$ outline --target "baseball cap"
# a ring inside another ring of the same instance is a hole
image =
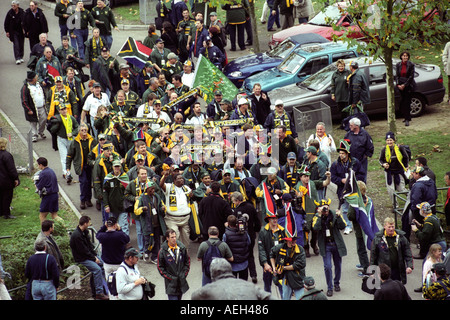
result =
[[[126,258],[132,256],[139,257],[139,259],[142,255],[137,249],[133,248],[128,248],[130,249],[126,250],[125,255]]]
[[[297,158],[295,153],[293,152],[289,152],[287,156],[287,159],[296,159]]]

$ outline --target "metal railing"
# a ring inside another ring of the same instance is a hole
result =
[[[100,255],[100,243],[97,241],[96,236],[97,230],[93,227],[88,227],[88,231],[90,232],[91,243],[95,243],[94,250],[98,253],[96,254]],[[89,271],[85,276],[79,279],[76,283],[72,283],[71,286],[67,286],[58,290],[57,294],[61,293],[67,290],[76,285],[82,284],[81,283],[81,282],[88,278],[93,274]],[[8,293],[10,294],[21,289],[27,288],[27,284],[25,284],[11,289],[8,289]],[[63,273],[67,273],[70,266],[69,267],[62,270],[61,274]],[[6,238],[10,238],[13,236],[0,236],[0,239]],[[75,229],[73,229],[68,232],[69,237]]]

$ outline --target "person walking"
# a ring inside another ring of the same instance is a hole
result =
[[[119,31],[115,18],[114,12],[110,7],[106,5],[104,0],[97,0],[97,6],[92,9],[91,14],[95,21],[96,26],[100,31],[100,35],[106,40],[106,44],[110,50],[113,42],[112,32],[112,28],[117,31]]]
[[[330,199],[327,200],[322,200],[318,203],[317,212],[312,221],[312,229],[318,231],[318,242],[320,254],[323,258],[324,268],[327,285],[327,291],[326,295],[330,298],[333,294],[333,287],[336,292],[340,292],[340,284],[342,265],[342,257],[347,255],[346,247],[340,231],[344,229],[346,225],[344,220],[339,210],[335,213],[329,208],[331,201]],[[333,279],[332,266],[332,260],[335,268],[334,277]]]
[[[40,171],[35,177],[35,184],[39,194],[41,197],[40,212],[39,216],[41,223],[46,219],[49,213],[51,214],[53,220],[62,220],[58,215],[59,205],[59,190],[57,178],[55,172],[48,165],[48,161],[45,157],[41,157],[37,159],[38,167]]]
[[[24,14],[24,18],[22,24],[25,36],[25,37],[29,39],[30,51],[32,50],[33,46],[39,42],[39,35],[43,33],[49,33],[48,23],[44,13],[42,9],[38,7],[38,2],[35,0],[31,0],[29,6],[29,8],[25,10]]]
[[[24,10],[18,5],[20,5],[18,0],[13,0],[11,3],[11,9],[7,12],[4,23],[4,28],[6,36],[13,45],[13,49],[15,61],[16,65],[23,63],[24,51],[24,39],[25,39],[23,30],[22,25],[24,17]]]
[[[7,139],[3,137],[0,137],[0,181],[3,181],[0,185],[0,216],[6,219],[12,219],[16,217],[11,214],[10,206],[12,202],[14,189],[15,187],[19,186],[20,182],[19,176],[16,168],[14,158],[11,153],[6,150],[7,146]]]
[[[165,286],[165,290],[169,300],[181,300],[183,294],[189,290],[189,286],[186,279],[190,269],[190,258],[188,254],[187,249],[183,243],[177,240],[177,233],[171,229],[167,229],[165,236],[166,241],[162,245],[158,255],[158,262],[157,267],[160,274],[164,279]]]

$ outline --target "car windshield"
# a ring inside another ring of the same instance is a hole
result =
[[[266,53],[271,57],[278,57],[282,59],[285,59],[287,55],[291,52],[295,45],[290,39],[286,39],[277,46],[271,50]]]
[[[287,73],[292,74],[296,73],[303,64],[305,60],[305,58],[297,53],[293,52],[277,67],[279,71],[281,71]]]
[[[329,22],[327,22],[327,19],[331,19],[331,20],[336,22],[339,21],[342,15],[340,11],[338,6],[331,5],[333,6],[329,6],[324,10],[326,11],[320,11],[314,18],[309,21],[310,24],[319,25],[329,26]]]
[[[304,87],[311,90],[315,91],[319,91],[325,86],[329,86],[332,74],[337,70],[337,68],[335,64],[331,64],[320,71],[316,73],[302,82],[298,83],[299,88],[300,87]]]

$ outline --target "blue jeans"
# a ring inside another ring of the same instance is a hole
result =
[[[53,281],[45,280],[33,280],[32,283],[32,294],[33,300],[56,300],[56,289],[53,283]]]
[[[129,230],[128,217],[128,213],[126,212],[122,213],[120,213],[117,218],[117,222],[119,225],[122,231],[128,235],[129,235]],[[111,212],[109,215],[110,217],[114,215]]]
[[[142,229],[142,225],[140,220],[138,216],[135,220],[136,226],[137,241],[138,247],[140,253],[144,253],[144,235]]]
[[[79,174],[80,192],[80,201],[90,201],[92,197],[92,190],[91,186],[92,176],[92,166],[91,168],[88,164],[84,165],[82,171],[80,176]]]
[[[342,259],[339,254],[336,243],[326,243],[326,251],[325,256],[321,257],[323,258],[324,268],[327,285],[328,290],[333,290],[333,284],[335,286],[340,284],[341,272]],[[335,272],[334,279],[333,281],[332,264],[332,260],[335,268]]]
[[[89,33],[89,30],[87,29],[74,29],[73,33],[76,37],[77,46],[78,48],[78,52],[80,59],[84,59],[85,54],[84,50],[85,52],[84,42],[87,41]]]
[[[92,273],[94,282],[95,290],[96,294],[102,294],[104,293],[103,288],[103,282],[105,278],[103,267],[103,263],[101,259],[98,257],[96,257],[100,260],[100,264],[98,264],[94,261],[90,260],[86,260],[79,263],[84,266]]]
[[[211,283],[212,281],[210,277],[208,277],[203,271],[202,276],[202,286],[206,286],[204,285]]]
[[[267,292],[272,293],[271,288],[273,281],[273,275],[269,272],[264,272],[263,270],[263,276],[264,290]],[[278,288],[281,297],[282,295],[283,297],[283,293],[282,286],[280,285],[276,285]]]
[[[274,22],[277,26],[277,28],[280,28],[281,26],[279,17],[279,13],[278,6],[276,10],[276,15],[272,15],[272,11],[270,8],[269,12],[269,16],[267,26],[267,30],[269,30],[273,28]]]
[[[293,290],[290,286],[283,284],[282,287],[282,292],[283,292],[282,296],[282,300],[290,300],[292,295],[292,291],[293,293],[294,291],[295,297],[298,301],[304,294],[304,288]]]
[[[341,210],[343,218],[346,223],[347,227],[351,227],[352,229],[353,225],[352,222],[348,219],[348,215],[349,203],[347,201],[343,201],[345,202],[341,205]]]
[[[112,35],[103,35],[104,40],[105,39],[107,47],[110,49],[111,49],[113,41],[113,39]]]

